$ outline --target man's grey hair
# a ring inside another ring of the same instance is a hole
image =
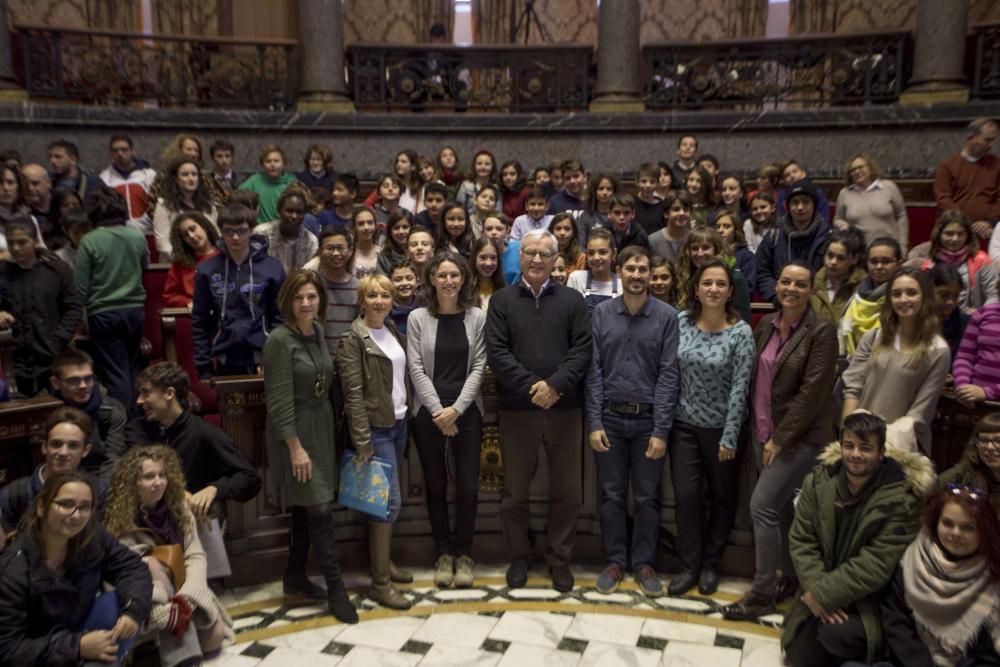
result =
[[[989,126],[1000,127],[996,120],[988,118],[977,118],[969,123],[967,127],[967,136],[970,138],[979,137]]]
[[[552,233],[545,229],[532,229],[521,236],[521,244],[522,248],[528,240],[546,240],[550,242],[554,253],[558,253],[558,241]]]

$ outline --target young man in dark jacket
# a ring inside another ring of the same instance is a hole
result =
[[[788,537],[791,556],[801,586],[786,614],[782,642],[788,664],[794,667],[837,666],[852,660],[868,664],[876,662],[881,650],[880,593],[891,578],[904,552],[916,535],[920,500],[936,485],[932,462],[920,454],[885,449],[886,424],[880,417],[859,410],[844,418],[840,443],[830,444],[820,457],[820,462],[805,479],[796,504],[795,517]]]
[[[258,374],[260,357],[268,333],[282,321],[276,303],[277,295],[285,276],[281,263],[267,254],[267,241],[263,237],[250,235],[254,223],[253,214],[246,206],[232,204],[223,209],[218,219],[222,240],[220,254],[199,263],[195,279],[195,289],[192,311],[192,330],[195,364],[200,379],[205,380],[215,375]]]
[[[52,253],[38,246],[37,230],[33,222],[26,217],[9,221],[4,225],[11,261],[0,261],[0,329],[11,328],[16,344],[14,367],[18,391],[25,396],[33,396],[47,389],[54,357],[68,346],[77,330],[83,315],[83,304],[77,293],[73,271]]]
[[[788,215],[779,219],[778,226],[767,233],[760,243],[757,252],[757,289],[765,301],[774,301],[776,296],[775,284],[784,266],[793,260],[803,261],[818,271],[823,265],[825,247],[832,231],[819,212],[817,190],[810,181],[799,181],[788,187]]]
[[[40,446],[44,462],[35,469],[31,475],[16,479],[0,489],[0,531],[6,534],[15,529],[24,513],[29,510],[34,499],[41,490],[47,477],[62,472],[70,472],[81,469],[81,462],[91,450],[89,441],[92,431],[91,419],[82,411],[69,407],[60,407],[51,413],[45,422],[45,439]],[[96,505],[99,512],[103,507],[108,485],[102,482],[99,486],[100,494]]]
[[[559,247],[554,235],[544,230],[530,230],[521,239],[521,282],[498,290],[491,299],[486,330],[488,362],[496,375],[501,424],[500,444],[506,466],[501,514],[505,544],[512,561],[506,576],[511,589],[525,586],[532,553],[529,538],[529,488],[537,466],[539,449],[544,445],[548,462],[550,503],[546,555],[555,589],[570,591],[575,583],[569,567],[581,494],[582,409],[583,380],[590,361],[592,333],[588,308],[580,294],[549,279]]]
[[[165,362],[145,369],[139,376],[137,405],[145,415],[131,421],[126,430],[127,446],[161,443],[173,448],[179,457],[187,484],[188,505],[197,518],[208,517],[214,505],[229,501],[246,502],[254,498],[260,490],[261,480],[252,465],[223,431],[193,414],[187,404],[189,381],[185,371],[175,363]],[[113,465],[125,451],[108,453]],[[222,516],[220,506],[210,514],[215,517]]]
[[[82,467],[93,474],[99,474],[104,481],[109,481],[112,468],[105,455],[105,450],[120,451],[124,449],[126,424],[128,420],[126,408],[118,401],[110,397],[96,379],[92,359],[86,352],[73,348],[67,348],[54,359],[52,366],[52,374],[50,381],[53,396],[68,406],[84,411],[91,419],[93,427],[89,440],[91,452],[84,457]]]

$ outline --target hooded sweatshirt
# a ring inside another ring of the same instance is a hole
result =
[[[108,186],[119,192],[125,200],[128,210],[129,224],[145,230],[150,228],[150,219],[148,203],[148,192],[156,179],[156,172],[145,160],[135,160],[132,168],[127,171],[123,171],[112,165],[103,170],[99,175],[100,179]]]
[[[774,301],[776,297],[776,281],[785,265],[795,260],[804,261],[816,270],[823,266],[824,249],[830,234],[830,228],[817,210],[808,228],[797,230],[788,216],[781,219],[775,229],[769,231],[762,240],[757,250],[757,289],[765,301]]]
[[[270,331],[282,321],[276,302],[279,289],[286,276],[281,264],[267,253],[267,239],[253,234],[250,239],[250,250],[243,262],[238,264],[230,255],[224,244],[220,242],[220,253],[199,263],[196,273],[192,317],[195,365],[201,380],[213,376],[213,359],[220,357],[224,363],[227,356],[236,363],[247,363],[258,356]]]

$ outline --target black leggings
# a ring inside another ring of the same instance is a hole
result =
[[[428,410],[422,407],[411,424],[425,480],[427,504],[438,555],[449,554],[458,556],[471,554],[478,504],[478,488],[482,431],[482,417],[476,405],[472,404],[456,421],[458,432],[455,436],[445,437],[434,423]],[[449,448],[455,458],[456,516],[454,539],[451,533],[447,497],[448,472],[446,456]]]

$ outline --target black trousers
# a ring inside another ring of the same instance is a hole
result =
[[[422,407],[410,423],[425,480],[427,505],[438,555],[470,556],[478,507],[478,489],[483,421],[478,408],[473,403],[456,421],[458,432],[455,436],[445,437],[435,424],[428,410]],[[447,456],[450,450],[454,459],[456,494],[456,516],[454,538],[451,533],[447,495],[448,472]]]
[[[859,614],[848,610],[848,620],[842,624],[825,624],[813,616],[803,622],[792,641],[786,647],[786,662],[793,667],[839,667],[842,663],[853,660],[867,662],[867,640],[863,624]]]
[[[723,432],[722,428],[702,428],[675,419],[669,442],[670,469],[676,504],[677,552],[685,571],[697,574],[704,568],[716,569],[734,524],[737,506],[738,457],[725,462],[719,462],[719,442]],[[708,489],[708,506],[705,508],[703,488],[705,482]]]

